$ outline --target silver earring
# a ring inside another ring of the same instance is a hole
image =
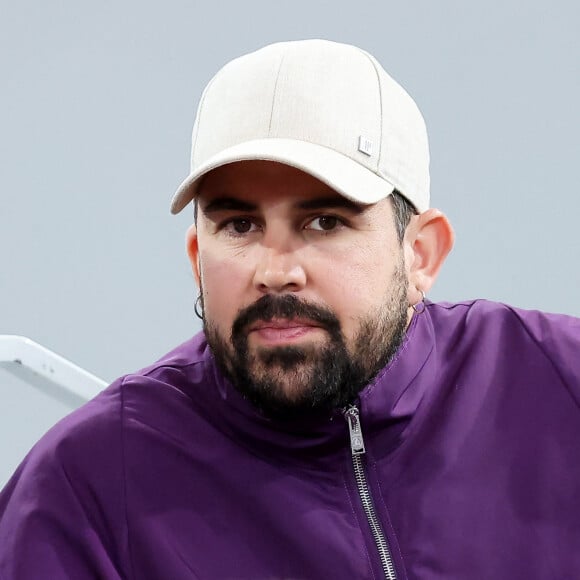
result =
[[[194,306],[194,311],[196,315],[199,319],[203,321],[204,320],[203,303],[202,295],[200,294],[199,294],[195,301]]]
[[[417,303],[411,306],[415,313],[420,314],[424,312],[425,308],[425,300],[426,296],[424,292],[423,291],[419,289],[419,293],[420,292],[422,296],[421,300]]]

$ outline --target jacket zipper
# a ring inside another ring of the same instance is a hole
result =
[[[396,574],[391,554],[387,540],[383,532],[376,514],[367,480],[363,463],[363,456],[365,453],[365,448],[359,414],[359,410],[356,406],[352,405],[345,410],[344,414],[348,424],[350,437],[351,452],[355,477],[360,498],[368,522],[378,551],[384,575],[386,580],[396,580]]]

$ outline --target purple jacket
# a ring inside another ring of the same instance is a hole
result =
[[[117,579],[376,579],[395,576],[399,579],[538,580],[580,579],[580,319],[524,311],[484,301],[460,304],[429,304],[424,314],[416,315],[396,357],[360,395],[360,414],[341,411],[308,422],[274,423],[259,415],[219,374],[201,334],[178,348],[151,367],[118,380],[96,398],[57,424],[30,452],[0,496],[0,576],[1,580]]]

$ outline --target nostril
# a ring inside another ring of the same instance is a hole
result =
[[[277,268],[268,267],[261,269],[257,268],[254,280],[255,287],[262,293],[269,292],[278,292],[297,291],[304,287],[306,283],[306,276],[302,267],[297,264],[283,264]]]

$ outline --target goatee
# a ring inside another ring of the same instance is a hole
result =
[[[390,291],[378,311],[359,319],[359,329],[349,349],[338,319],[330,309],[304,301],[293,294],[278,295],[268,294],[239,312],[233,324],[229,341],[225,340],[206,316],[204,327],[206,338],[220,369],[240,393],[268,416],[278,418],[290,418],[343,407],[352,402],[360,392],[393,357],[404,338],[407,325],[407,283],[401,264],[392,277]],[[248,342],[249,326],[258,321],[269,321],[273,319],[298,319],[311,321],[329,336],[324,344],[316,343],[295,346],[259,347],[251,351]]]

